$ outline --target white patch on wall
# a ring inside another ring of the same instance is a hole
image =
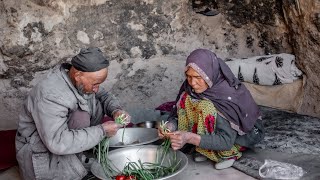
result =
[[[64,17],[60,15],[50,14],[44,15],[43,14],[41,18],[35,16],[38,14],[34,14],[24,13],[25,14],[21,15],[21,20],[19,21],[18,28],[20,32],[18,36],[13,36],[10,37],[12,42],[17,42],[18,45],[22,45],[23,46],[29,43],[29,39],[24,36],[23,33],[23,29],[30,23],[38,22],[42,22],[44,26],[44,28],[47,32],[51,32],[54,26],[63,22],[64,21]],[[36,28],[36,33],[32,33],[31,38],[33,41],[38,42],[42,41],[41,34]],[[15,39],[13,39],[13,37],[17,38]]]
[[[133,30],[137,30],[135,31],[142,30],[144,29],[144,26],[141,24],[134,24],[134,22],[129,22],[128,24],[129,25],[127,26]]]
[[[4,63],[4,59],[2,55],[0,57],[0,76],[2,73],[3,75],[5,71],[6,72],[8,68],[7,67]]]
[[[105,38],[104,37],[103,33],[99,31],[95,31],[95,33],[93,37],[95,40],[97,39],[101,40]]]
[[[145,42],[147,41],[147,35],[145,34],[141,35],[139,35],[138,38]]]
[[[93,4],[98,5],[104,4],[108,1],[110,0],[91,0],[91,3],[95,3]]]
[[[86,44],[90,44],[90,40],[86,32],[82,31],[78,31],[77,34],[77,39],[83,43]]]
[[[141,57],[142,53],[139,47],[138,46],[134,46],[136,47],[132,47],[130,50],[130,54],[131,52],[132,57]]]
[[[55,34],[55,42],[58,47],[60,47],[60,44],[64,37],[64,34],[61,32],[59,32]]]
[[[36,42],[41,42],[42,40],[42,35],[39,31],[37,27],[32,28],[34,29],[34,32],[32,32],[31,37],[31,41]]]
[[[153,4],[154,2],[154,0],[143,0],[143,2],[145,2],[147,4]]]
[[[183,27],[181,23],[181,20],[179,16],[179,13],[177,13],[177,16],[171,21],[170,26],[172,30],[178,30],[182,28]]]

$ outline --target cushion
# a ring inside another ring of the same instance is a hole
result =
[[[16,155],[15,146],[15,140],[16,130],[7,130],[5,131],[0,131],[0,148],[1,146],[0,153],[0,170],[6,169],[11,167],[17,165]]]

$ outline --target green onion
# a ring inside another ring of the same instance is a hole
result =
[[[182,160],[178,161],[176,156],[176,152],[174,152],[173,156],[167,156],[171,145],[170,139],[166,138],[162,144],[158,147],[156,155],[156,163],[146,162],[142,163],[140,159],[138,162],[133,162],[129,161],[125,166],[122,172],[117,169],[115,170],[112,168],[115,167],[112,163],[108,158],[109,140],[108,138],[105,138],[99,143],[98,148],[93,149],[98,159],[98,161],[101,165],[107,177],[111,179],[115,176],[119,174],[128,176],[132,175],[136,177],[136,179],[141,180],[151,180],[163,177],[173,173],[179,168],[181,161]],[[166,127],[166,122],[161,122],[160,126],[165,134],[171,131]],[[125,117],[122,115],[115,119],[116,123],[124,123],[123,118]],[[168,165],[164,167],[163,163],[165,158],[168,158]],[[123,136],[122,141],[123,143]],[[124,132],[123,135],[124,137]]]
[[[124,114],[122,114],[116,118],[115,121],[116,123],[122,125],[126,125],[127,123],[126,119],[127,119],[126,115]]]
[[[115,119],[115,123],[125,126],[123,127],[122,140],[121,142],[124,143],[124,139],[123,141],[124,137],[125,127],[127,124],[126,118],[127,120],[127,118],[125,114],[122,114]]]

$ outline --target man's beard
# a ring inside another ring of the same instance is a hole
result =
[[[76,88],[77,89],[79,94],[85,98],[83,99],[88,99],[93,96],[94,93],[87,93],[84,91],[84,87],[83,84],[79,84],[81,85],[77,85]]]

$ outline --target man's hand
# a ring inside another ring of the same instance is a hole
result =
[[[113,115],[113,119],[116,120],[116,119],[121,117],[121,121],[122,120],[124,121],[119,124],[125,125],[125,126],[131,122],[131,117],[126,111],[122,110],[118,110],[114,112]]]
[[[108,121],[104,123],[103,122],[102,126],[105,132],[107,137],[111,137],[115,135],[120,128],[123,127],[122,125],[118,124],[113,121]]]

